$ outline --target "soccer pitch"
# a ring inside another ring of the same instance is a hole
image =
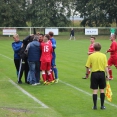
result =
[[[42,84],[37,86],[32,86],[24,83],[24,77],[22,77],[23,84],[20,85],[16,83],[17,80],[15,68],[13,61],[13,51],[11,45],[13,41],[11,37],[0,37],[0,113],[1,117],[95,117],[116,117],[117,107],[117,90],[116,92],[117,86],[117,72],[116,68],[112,65],[113,74],[114,78],[110,83],[113,94],[112,98],[112,102],[105,101],[106,110],[101,110],[100,107],[100,103],[99,92],[98,95],[98,109],[96,110],[92,110],[93,103],[92,100],[92,90],[89,88],[90,84],[90,78],[86,80],[81,78],[85,75],[85,65],[87,58],[87,53],[90,42],[89,40],[90,38],[91,37],[87,36],[76,37],[76,40],[69,40],[68,41],[69,37],[63,36],[56,36],[57,41],[56,58],[56,62],[58,70],[59,82],[58,84],[46,85],[46,86]],[[107,35],[107,37],[100,36],[100,37],[97,36],[96,42],[100,42],[102,46],[102,48],[101,52],[105,53],[106,51],[109,47],[111,42],[110,41]],[[109,57],[109,53],[108,52],[107,57],[108,58]]]

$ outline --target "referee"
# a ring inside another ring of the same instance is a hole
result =
[[[109,78],[108,67],[106,55],[100,52],[101,48],[101,45],[99,43],[95,43],[94,46],[94,48],[95,52],[89,56],[88,57],[87,61],[85,67],[86,65],[86,75],[88,75],[88,71],[90,68],[91,65],[92,74],[91,72],[90,87],[92,90],[93,88],[93,94],[92,96],[94,105],[93,108],[95,111],[97,108],[97,99],[98,87],[100,91],[100,97],[101,105],[100,109],[105,109],[104,103],[105,97],[104,89],[106,86],[106,79],[105,77],[107,75],[108,80]],[[106,72],[106,75],[105,74],[105,70]]]

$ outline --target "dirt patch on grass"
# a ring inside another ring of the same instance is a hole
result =
[[[0,107],[0,108],[4,110],[8,110],[12,112],[20,112],[27,113],[31,113],[31,111],[26,109],[17,108],[5,107]]]

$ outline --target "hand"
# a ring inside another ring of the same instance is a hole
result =
[[[109,76],[106,76],[106,79],[107,81],[110,80]]]
[[[88,78],[88,74],[86,74],[85,77],[81,78],[83,79],[87,79]]]
[[[27,56],[28,52],[27,49],[26,51],[25,49],[24,54],[26,54]]]
[[[109,52],[107,51],[106,51],[105,54]]]
[[[86,74],[86,78],[88,78],[89,74]]]

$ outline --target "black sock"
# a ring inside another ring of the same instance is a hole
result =
[[[97,105],[97,94],[93,94],[93,101],[95,108]]]
[[[104,106],[105,94],[104,93],[100,93],[100,96],[101,106]]]

